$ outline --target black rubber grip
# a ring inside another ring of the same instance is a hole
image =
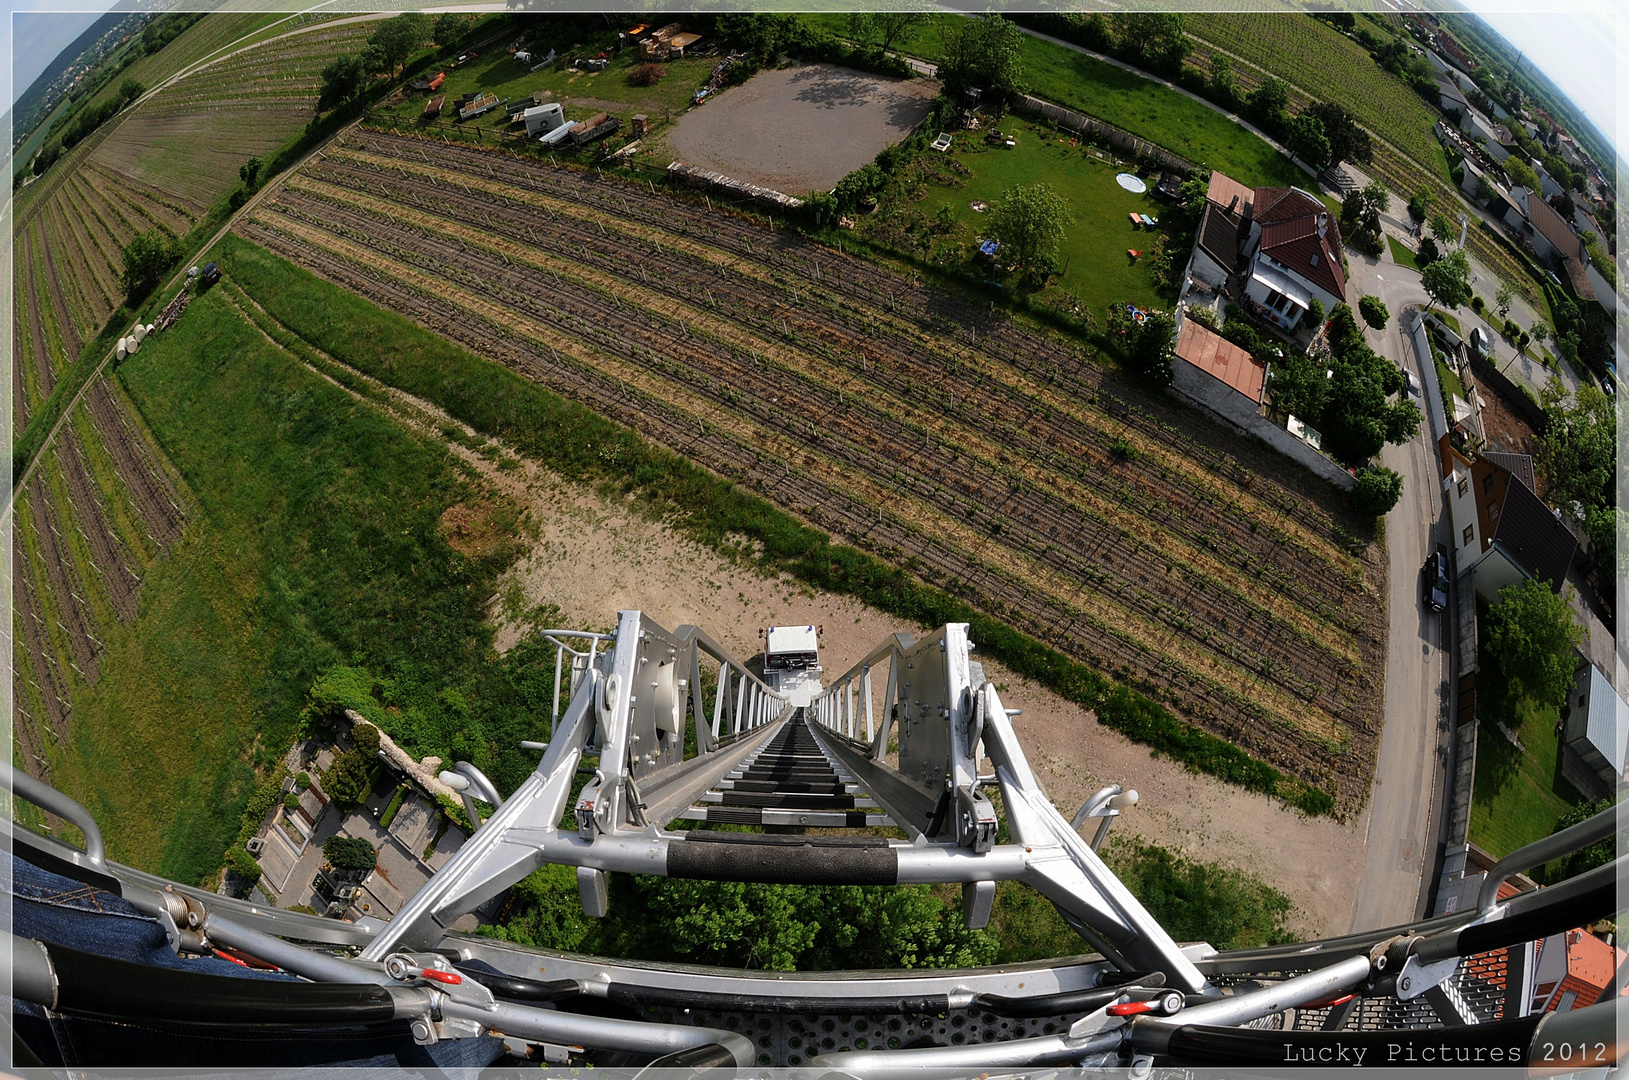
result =
[[[1607,917],[1619,910],[1616,882],[1608,865],[1593,886],[1559,903],[1536,905],[1533,909],[1515,913],[1501,919],[1467,928],[1457,935],[1456,948],[1459,956],[1471,956],[1499,948],[1540,939]]]
[[[520,1001],[558,1002],[578,997],[582,992],[581,984],[573,979],[543,981],[529,979],[476,969],[468,965],[454,964],[454,968],[463,975],[484,986],[498,997]]]
[[[897,855],[884,839],[878,844],[830,844],[817,837],[789,836],[761,837],[749,834],[691,833],[685,841],[671,840],[667,846],[666,872],[668,877],[684,879],[811,885],[897,885],[898,873]]]
[[[1539,1016],[1516,1020],[1446,1028],[1340,1032],[1267,1030],[1195,1025],[1183,1026],[1171,1034],[1166,1053],[1170,1064],[1201,1066],[1245,1066],[1291,1068],[1402,1068],[1425,1069],[1456,1068],[1524,1068]]]
[[[389,1022],[395,1018],[395,1003],[383,985],[312,983],[294,980],[231,977],[152,966],[99,956],[56,944],[44,943],[58,981],[57,1008],[63,1012],[111,1018],[126,1022],[148,1020],[178,1023],[318,1027],[351,1026]]]

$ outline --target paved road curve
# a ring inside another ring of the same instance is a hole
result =
[[[1347,295],[1354,302],[1364,294],[1378,295],[1393,314],[1386,331],[1368,336],[1379,352],[1414,372],[1426,395],[1420,403],[1427,418],[1417,439],[1405,445],[1385,447],[1381,462],[1405,476],[1404,496],[1385,521],[1389,563],[1389,632],[1384,699],[1385,715],[1374,784],[1361,827],[1367,830],[1366,854],[1351,930],[1396,925],[1422,916],[1436,862],[1439,815],[1445,782],[1448,660],[1445,616],[1433,613],[1421,603],[1421,568],[1432,543],[1447,541],[1447,513],[1440,496],[1434,448],[1441,411],[1430,407],[1438,391],[1434,368],[1423,371],[1401,326],[1403,307],[1428,303],[1416,272],[1389,262],[1374,262],[1352,251]]]

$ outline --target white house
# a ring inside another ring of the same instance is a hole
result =
[[[1579,667],[1564,710],[1563,775],[1588,797],[1598,798],[1612,796],[1623,784],[1629,743],[1629,707],[1598,668],[1586,660]]]
[[[1219,172],[1213,172],[1204,212],[1189,265],[1189,274],[1217,288],[1238,277],[1244,299],[1256,314],[1286,331],[1294,329],[1315,298],[1327,312],[1346,299],[1340,230],[1318,198],[1298,188],[1250,188]]]

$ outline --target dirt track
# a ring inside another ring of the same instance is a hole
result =
[[[899,141],[927,115],[930,101],[939,91],[938,83],[925,79],[897,80],[819,63],[760,72],[749,81],[684,114],[665,136],[666,146],[684,162],[794,195],[831,188],[845,176],[870,161],[885,147]]]

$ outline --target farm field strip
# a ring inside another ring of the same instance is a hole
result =
[[[369,134],[326,153],[265,205],[244,234],[484,352],[497,352],[529,377],[583,363],[604,368],[600,381],[666,397],[654,420],[604,388],[579,396],[681,451],[748,483],[755,467],[737,459],[763,448],[786,463],[774,497],[787,503],[788,476],[811,481],[815,506],[795,509],[870,545],[927,552],[937,578],[967,589],[993,585],[986,607],[1058,633],[1082,613],[1141,626],[1134,656],[1094,656],[1092,661],[1169,690],[1188,715],[1307,777],[1330,752],[1364,772],[1377,726],[1372,692],[1384,645],[1366,565],[1343,550],[1350,539],[1323,514],[1301,514],[1334,564],[1353,568],[1261,604],[1265,566],[1301,554],[1281,533],[1263,541],[1250,527],[1313,505],[1229,459],[1206,470],[1207,447],[1180,472],[1159,461],[1114,462],[1102,430],[1128,430],[1158,446],[1177,417],[1130,400],[1097,401],[1106,377],[1075,351],[876,268],[662,194],[500,155],[437,146],[434,166],[411,160],[433,144]],[[540,327],[559,321],[590,352],[568,360]],[[1053,392],[1076,406],[1064,414],[1030,392],[1030,384],[1054,385],[1062,372],[1069,384]],[[515,185],[517,171],[547,191],[540,206]],[[880,521],[873,504],[886,501],[901,521]],[[736,452],[710,450],[728,434],[745,447]],[[1099,630],[1090,645],[1126,649]],[[705,244],[716,250],[710,261],[682,249]],[[1272,698],[1272,709],[1251,708],[1246,695]],[[1250,475],[1261,496],[1240,489],[1241,474]],[[1197,469],[1211,490],[1188,490]],[[454,313],[478,311],[473,329]],[[595,378],[579,370],[571,392]],[[1164,520],[1170,495],[1184,505]],[[523,200],[490,197],[494,185]]]
[[[185,228],[172,229],[180,236],[205,214],[207,208],[181,201],[169,194],[142,182],[116,169],[112,165],[100,160],[94,160],[87,163],[84,171],[99,175],[125,197],[158,207],[184,224]]]
[[[54,374],[68,365],[80,346],[80,331],[74,320],[71,306],[55,261],[51,256],[53,248],[49,218],[36,219],[30,231],[30,274],[35,289],[42,290],[34,315],[39,319],[48,348],[44,361]]]
[[[27,497],[35,526],[34,535],[38,543],[38,563],[54,612],[56,623],[66,641],[69,665],[83,681],[93,684],[97,669],[97,649],[91,629],[93,622],[83,588],[77,579],[72,552],[57,525],[58,517],[47,474],[51,467],[37,469],[27,489]]]
[[[97,192],[112,205],[124,208],[126,218],[140,231],[153,227],[162,227],[180,237],[190,230],[195,219],[175,208],[149,198],[125,178],[88,165],[79,175],[91,189]]]
[[[71,182],[73,192],[83,209],[94,220],[105,226],[114,244],[121,248],[132,237],[148,226],[148,222],[141,219],[133,220],[127,206],[115,200],[86,181],[82,173],[76,175]]]
[[[85,466],[99,493],[109,529],[117,548],[127,560],[124,565],[127,574],[138,586],[146,569],[159,553],[159,547],[149,536],[149,529],[131,490],[121,479],[110,452],[104,444],[87,405],[82,402],[71,418]]]
[[[88,549],[84,556],[99,579],[114,617],[121,623],[127,624],[134,618],[136,607],[136,590],[141,579],[130,568],[121,542],[110,527],[96,486],[86,465],[78,431],[70,424],[55,445],[55,456],[67,489],[68,499],[80,538]]]
[[[784,286],[795,303],[801,294],[817,298],[829,313],[861,317],[868,336],[881,325],[923,344],[937,355],[954,348],[958,360],[990,365],[995,378],[1010,378],[1014,372],[1082,399],[1103,398],[1104,409],[1066,409],[1081,422],[1112,438],[1142,439],[1139,449],[1151,457],[1147,468],[1177,473],[1177,482],[1189,485],[1201,501],[1220,501],[1283,533],[1308,556],[1345,578],[1357,575],[1357,562],[1329,540],[1334,524],[1316,508],[1268,484],[1260,494],[1242,490],[1255,480],[1231,455],[1195,445],[1179,429],[1140,409],[1129,409],[1101,388],[1101,379],[1075,348],[1016,329],[1010,320],[988,317],[983,309],[961,304],[954,312],[955,324],[935,313],[932,326],[905,318],[929,301],[943,305],[945,297],[924,291],[913,279],[809,245],[798,245],[806,257],[790,254],[755,228],[666,198],[627,200],[633,190],[617,183],[597,184],[526,158],[512,162],[519,173],[505,179],[530,183],[533,205],[514,200],[515,189],[494,180],[490,163],[503,160],[488,152],[451,147],[437,148],[438,152],[486,170],[489,176],[450,173],[431,165],[415,140],[402,140],[420,158],[410,171],[388,157],[344,148],[325,151],[325,161],[369,162],[410,180],[420,174],[446,177],[449,184],[493,194],[496,202],[482,211],[533,210],[540,200],[551,219],[557,211],[581,218],[587,206],[603,212],[592,217],[598,229],[626,230],[631,219],[695,257]],[[943,332],[958,324],[983,337],[982,351],[968,351]],[[571,201],[554,198],[560,185],[575,186]],[[1115,416],[1111,425],[1100,413],[1130,413],[1135,417]],[[691,240],[692,230],[712,248]]]
[[[13,366],[17,385],[22,389],[17,398],[18,405],[29,413],[49,395],[55,384],[55,374],[47,338],[37,260],[33,258],[34,238],[32,231],[22,236],[18,251],[23,260],[15,265],[17,270],[26,272],[27,288],[17,290],[13,300],[19,305],[18,317],[27,323],[26,333],[20,324],[15,340],[20,354]]]
[[[102,445],[107,451],[116,472],[139,511],[150,540],[157,548],[166,549],[180,536],[185,518],[172,484],[155,461],[146,441],[129,414],[129,408],[110,391],[108,376],[103,376],[95,381],[87,391],[85,401]]]
[[[841,405],[842,393],[830,391],[817,380],[800,385],[789,369],[774,370],[737,350],[721,370],[711,364],[729,353],[700,341],[692,351],[672,342],[669,350],[692,353],[649,365],[652,373],[667,384],[641,386],[653,396],[684,405],[684,411],[711,426],[728,426],[733,414],[714,396],[723,411],[709,417],[695,404],[683,377],[701,370],[709,386],[728,387],[726,393],[745,400],[736,409],[755,413],[764,426],[741,436],[755,442],[776,441],[782,458],[803,453],[803,472],[814,470],[829,488],[838,489],[899,514],[901,493],[914,509],[914,524],[922,532],[1000,566],[1007,578],[1045,595],[1082,602],[1082,591],[1107,592],[1098,582],[1113,580],[1121,597],[1101,601],[1098,613],[1105,626],[1142,623],[1148,630],[1135,635],[1141,648],[1184,656],[1188,667],[1210,668],[1210,677],[1240,693],[1257,677],[1274,675],[1274,665],[1244,652],[1232,638],[1208,646],[1232,663],[1218,663],[1214,656],[1200,656],[1170,634],[1188,632],[1184,619],[1173,620],[1159,601],[1128,583],[1138,569],[1128,559],[1116,575],[1075,564],[1064,555],[1065,544],[1046,545],[1033,527],[1027,544],[1055,551],[1052,567],[970,528],[944,510],[941,488],[914,473],[885,475],[864,466],[891,445],[916,445],[915,458],[936,461],[929,452],[951,453],[950,443],[934,449],[914,432],[895,430],[885,414],[869,413],[857,418]],[[461,277],[470,289],[485,288],[481,274],[493,272],[490,263],[466,264],[460,276],[444,260],[458,258],[448,242],[430,259],[399,247],[383,221],[356,219],[337,207],[323,207],[322,227],[352,242],[344,253],[355,258],[369,240],[421,271],[426,281],[439,272]],[[1072,512],[1027,490],[1009,495],[982,526],[993,533],[1009,523],[1054,522]],[[973,499],[1008,485],[994,469],[982,468],[965,443],[960,447],[967,466],[952,472],[946,482],[960,487],[964,498]],[[1298,697],[1273,701],[1283,715],[1299,716],[1298,725],[1338,741],[1341,727],[1309,710],[1305,698],[1316,695],[1304,685],[1293,687]],[[818,425],[780,410],[770,404],[776,391],[822,417]],[[576,293],[577,311],[591,310],[607,302],[598,292],[565,287],[554,299]],[[1088,543],[1103,563],[1105,552],[1120,551],[1119,533],[1108,530]],[[808,449],[811,443],[830,448],[836,469],[818,467]],[[1306,651],[1302,641],[1275,639],[1272,650],[1276,655]],[[636,311],[650,312],[655,305],[635,287],[627,299]],[[806,423],[811,428],[808,442],[786,442],[783,432],[790,429],[799,434]],[[544,326],[551,308],[538,305],[531,314],[532,326]],[[633,383],[648,372],[624,367],[613,374]],[[662,339],[645,339],[629,348],[635,359]],[[1148,609],[1172,625],[1156,627],[1137,612]],[[1320,652],[1309,665],[1321,670],[1334,665],[1330,657]],[[1237,600],[1223,596],[1222,603],[1228,614],[1237,614]],[[303,239],[321,241],[307,227],[294,230]],[[705,325],[705,318],[693,311],[687,326]],[[916,477],[921,493],[899,486]],[[677,381],[666,373],[674,362],[680,363]],[[510,299],[519,310],[526,302],[518,293]],[[1276,681],[1288,682],[1287,673],[1279,673]]]
[[[861,326],[809,325],[806,311],[791,313],[802,321],[797,332],[821,333],[827,345],[843,337],[832,361],[785,350],[776,320],[784,317],[783,309],[763,310],[760,293],[733,291],[728,281],[693,274],[696,263],[667,254],[642,254],[657,272],[646,285],[629,287],[636,307],[665,314],[672,328],[688,335],[703,328],[727,347],[746,347],[753,358],[774,359],[778,378],[806,402],[829,398],[820,423],[849,410],[845,394],[869,403],[883,422],[865,434],[871,445],[933,445],[939,455],[964,454],[979,470],[951,470],[949,481],[963,487],[959,498],[973,498],[1020,475],[1024,497],[1045,503],[1040,512],[1059,517],[1075,513],[1112,537],[1131,537],[1177,567],[1199,587],[1219,587],[1267,619],[1282,619],[1313,645],[1354,662],[1357,653],[1347,632],[1328,626],[1212,556],[1207,546],[1183,534],[1184,521],[1162,521],[1159,528],[1125,507],[1142,501],[1107,466],[1110,454],[1097,445],[1068,438],[1050,448],[1075,461],[1092,461],[1092,481],[1111,490],[1105,496],[1070,476],[1043,469],[1027,457],[1013,460],[1006,449],[1035,442],[1032,436],[1005,417],[998,421],[991,411],[971,410],[960,426],[937,402],[913,403],[911,378],[882,368],[843,362],[840,357],[861,340]],[[550,257],[540,258],[533,247],[425,214],[415,214],[360,193],[303,177],[287,186],[325,200],[314,215],[345,221],[348,203],[375,215],[371,220],[347,222],[354,229],[392,228],[396,214],[409,214],[414,227],[490,250],[497,256],[563,278],[581,278],[590,262],[585,253],[596,240],[591,229],[541,226]],[[626,253],[594,252],[591,264],[605,272],[586,284],[598,293],[613,297],[624,282],[608,274],[626,268]],[[719,315],[690,301],[701,295],[716,295]],[[457,194],[440,197],[447,210],[471,210]],[[741,322],[753,337],[733,341],[728,324]],[[1073,534],[1069,546],[1100,548],[1100,541]],[[1137,508],[1163,518],[1163,503]],[[944,359],[928,357],[926,366],[943,371]],[[926,464],[942,482],[943,465]],[[520,226],[536,243],[537,228]],[[425,205],[405,192],[401,200]],[[591,294],[584,303],[604,302]],[[319,167],[310,176],[327,175]]]
[[[69,560],[68,573],[75,587],[74,598],[81,613],[93,652],[93,660],[101,652],[102,638],[108,628],[119,621],[112,591],[118,585],[107,581],[101,565],[94,557],[91,540],[82,517],[85,508],[74,504],[74,487],[67,473],[68,463],[60,453],[52,453],[48,468],[36,470],[43,479],[54,516],[52,520],[58,551]],[[86,683],[94,682],[94,669],[87,668]]]
[[[78,191],[70,184],[62,189],[61,204],[72,228],[81,239],[89,246],[87,250],[102,264],[110,268],[122,264],[122,245],[113,233],[111,224],[101,219],[86,206]]]
[[[48,779],[49,771],[45,742],[47,730],[59,738],[66,734],[71,710],[68,698],[69,684],[63,677],[53,645],[52,625],[41,601],[41,590],[34,577],[38,564],[34,529],[24,499],[17,502],[14,556],[14,624],[20,632],[14,640],[14,659],[19,673],[31,691],[22,699],[34,704],[38,711],[23,723],[14,723],[14,732],[24,751],[41,771],[38,775]]]
[[[44,263],[57,280],[66,279],[65,297],[68,303],[72,322],[81,337],[87,337],[95,323],[96,311],[111,312],[116,304],[116,293],[107,268],[86,249],[85,243],[69,222],[62,200],[58,199],[46,211],[47,231],[52,243]]]
[[[672,444],[689,444],[686,451],[732,478],[766,493],[826,526],[843,525],[865,546],[926,562],[951,574],[955,591],[997,611],[1006,611],[1083,659],[1131,674],[1147,655],[1148,643],[1129,640],[1124,627],[1104,620],[1078,604],[1068,606],[1051,597],[1042,597],[1029,582],[1012,582],[1004,568],[979,561],[945,542],[942,531],[926,532],[918,521],[901,526],[900,510],[908,505],[898,489],[872,488],[856,492],[827,485],[809,467],[820,464],[806,446],[765,435],[760,441],[792,448],[785,457],[745,443],[753,436],[729,402],[697,413],[680,411],[673,403],[692,397],[674,383],[652,383],[644,373],[624,368],[615,372],[595,371],[610,405],[602,410]],[[453,290],[418,271],[407,271],[408,282],[380,271],[383,261],[337,238],[325,247],[312,247],[293,234],[254,221],[244,231],[257,241],[322,269],[323,274],[383,303],[399,307],[411,300],[440,310],[426,318],[431,325],[446,324],[452,337],[468,341],[535,377],[543,374],[553,386],[584,372],[578,364],[551,369],[540,348],[521,349],[518,357],[504,347],[522,336],[516,317],[503,318],[501,307],[459,288],[459,305],[447,299]],[[1293,731],[1295,727],[1217,681],[1172,661],[1164,671],[1167,681],[1183,684],[1195,705],[1211,702],[1261,719],[1264,727]],[[1076,624],[1084,620],[1095,635],[1083,646]],[[573,317],[590,335],[602,326]],[[485,326],[471,325],[470,310],[481,312]],[[545,345],[556,364],[567,354]],[[579,351],[567,337],[555,337],[567,350]],[[1208,657],[1206,667],[1222,669],[1216,658]],[[547,328],[535,323],[540,336],[551,336]],[[336,253],[337,247],[361,258]],[[772,484],[762,478],[780,474]],[[786,484],[795,473],[798,485]]]

